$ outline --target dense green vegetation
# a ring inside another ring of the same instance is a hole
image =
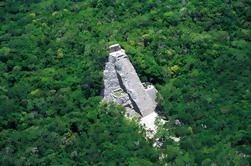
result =
[[[98,166],[117,165],[143,166],[147,165],[194,166],[248,166],[251,161],[251,108],[250,75],[251,31],[250,21],[251,15],[250,0],[214,0],[206,1],[194,0],[170,1],[158,0],[97,0],[7,0],[0,3],[0,161],[0,165],[94,165]],[[153,140],[144,138],[145,132],[135,122],[127,120],[123,116],[124,108],[106,103],[100,104],[101,98],[99,94],[103,86],[103,75],[102,71],[108,54],[107,49],[109,44],[120,43],[129,56],[142,81],[149,81],[155,84],[159,91],[159,104],[157,110],[164,118],[169,120],[159,131],[156,137],[160,139],[163,143],[160,148],[152,148]],[[174,142],[169,136],[181,137],[180,142]],[[165,154],[163,160],[159,160],[159,154]]]

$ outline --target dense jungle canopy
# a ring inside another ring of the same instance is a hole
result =
[[[124,166],[249,166],[251,161],[251,105],[250,60],[251,48],[250,40],[251,36],[251,0],[84,0],[6,0],[0,2],[0,165],[47,165]],[[145,132],[136,121],[131,121],[123,117],[124,108],[115,104],[101,103],[102,98],[99,93],[103,88],[103,70],[108,53],[108,45],[119,43],[126,51],[141,80],[151,82],[155,85],[159,92],[157,112],[169,121],[159,130],[154,139],[158,139],[163,143],[159,148],[151,146],[155,140],[145,138]],[[172,141],[169,136],[174,136],[182,138],[179,142]]]

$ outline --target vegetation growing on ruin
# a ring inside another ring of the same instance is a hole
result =
[[[125,165],[135,166],[142,165],[163,165],[167,163],[171,166],[194,165],[192,166],[222,165],[247,166],[251,161],[250,155],[251,131],[250,52],[251,29],[250,24],[251,12],[249,0],[212,0],[208,1],[192,0],[175,1],[151,0],[82,0],[7,0],[0,2],[0,159],[0,165]],[[108,54],[107,50],[108,46],[115,43],[120,43],[127,53],[142,81],[152,82],[159,91],[159,104],[157,110],[168,122],[156,135],[164,144],[158,149],[152,147],[153,140],[145,139],[144,132],[136,123],[126,120],[123,116],[124,108],[106,103],[100,104],[101,99],[99,95],[103,85],[103,68]],[[174,142],[169,136],[181,137],[180,142]],[[159,154],[167,154],[163,159],[159,161]]]

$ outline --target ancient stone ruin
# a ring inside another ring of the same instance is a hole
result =
[[[105,87],[104,92],[104,101],[114,102],[125,107],[126,107],[126,112],[127,116],[131,116],[140,115],[144,117],[154,112],[157,104],[155,101],[157,91],[153,85],[149,83],[141,83],[141,82],[134,68],[124,50],[120,46],[118,43],[109,47],[109,57],[106,63],[104,73],[104,83]]]

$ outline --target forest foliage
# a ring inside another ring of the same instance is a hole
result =
[[[251,161],[251,108],[250,75],[251,31],[250,21],[251,15],[250,0],[212,0],[208,1],[192,0],[97,0],[5,0],[0,3],[0,161],[0,165],[93,165],[100,166],[115,165],[146,166],[156,165],[181,166],[185,165],[198,166],[248,166]],[[153,140],[145,138],[145,132],[136,122],[125,119],[123,115],[124,111],[122,107],[107,103],[100,104],[101,99],[100,92],[103,88],[103,69],[108,54],[107,47],[118,42],[124,48],[140,77],[141,81],[148,81],[154,83],[159,92],[157,112],[169,121],[160,128],[156,136],[163,144],[160,148],[152,147]],[[169,136],[181,137],[180,142],[174,142]],[[158,160],[161,155],[163,160]]]

